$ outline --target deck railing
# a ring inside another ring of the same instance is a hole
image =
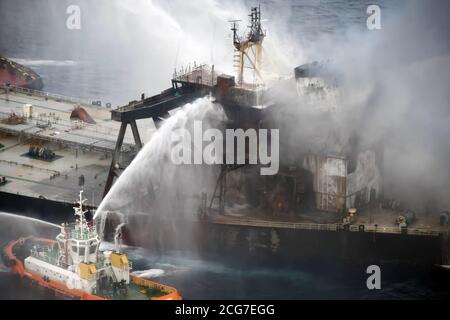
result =
[[[173,81],[185,82],[200,85],[208,86],[210,87],[216,85],[217,81],[217,74],[212,67],[206,64],[201,64],[199,65],[194,65],[191,69],[191,66],[188,67],[175,72],[173,75]]]
[[[449,234],[449,230],[444,231],[430,228],[407,228],[401,229],[398,227],[384,226],[368,224],[357,224],[345,225],[341,223],[324,224],[314,223],[307,223],[283,221],[272,221],[255,219],[241,218],[209,216],[209,221],[214,223],[234,225],[240,225],[261,227],[284,228],[309,230],[326,231],[339,231],[364,232],[398,234],[419,235],[438,236],[441,234],[445,233]]]
[[[0,89],[4,91],[5,93],[10,92],[23,93],[21,94],[32,95],[38,97],[50,99],[57,101],[61,101],[66,102],[83,105],[90,106],[98,106],[92,103],[96,100],[89,101],[84,99],[70,97],[68,96],[52,93],[31,89],[10,85],[0,85]]]

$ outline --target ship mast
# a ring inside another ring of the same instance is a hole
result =
[[[242,86],[244,83],[244,73],[245,69],[249,69],[253,70],[254,76],[253,84],[256,85],[256,75],[258,78],[260,83],[264,84],[264,81],[261,72],[262,45],[265,35],[261,25],[261,13],[260,6],[256,7],[252,7],[250,15],[250,24],[248,27],[249,31],[245,39],[241,39],[238,34],[238,26],[237,22],[241,20],[234,20],[230,21],[232,24],[231,31],[233,31],[233,42],[235,49],[234,62],[237,69],[238,84]]]
[[[83,190],[80,190],[78,204],[80,206],[76,207],[73,207],[74,210],[74,214],[80,218],[78,219],[79,223],[80,233],[83,234],[84,229],[87,225],[85,217],[85,212],[86,214],[87,210],[83,210],[83,205],[86,200],[87,199],[83,199],[82,193],[83,195]]]

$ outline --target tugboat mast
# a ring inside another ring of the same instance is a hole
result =
[[[83,199],[82,193],[83,195],[83,190],[80,190],[78,203],[78,207],[73,207],[74,211],[74,214],[79,217],[79,223],[80,233],[82,234],[84,230],[84,227],[87,225],[85,217],[85,212],[86,214],[87,210],[83,210],[83,204],[85,203],[86,199]]]

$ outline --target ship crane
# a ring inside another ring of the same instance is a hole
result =
[[[248,28],[249,31],[245,39],[241,39],[238,34],[238,22],[241,20],[231,20],[232,25],[231,30],[233,33],[233,43],[235,48],[234,65],[237,69],[237,73],[238,85],[244,86],[242,85],[249,82],[244,82],[244,73],[245,69],[253,70],[254,78],[252,83],[255,85],[264,84],[264,80],[261,74],[262,60],[262,45],[265,35],[261,25],[261,15],[260,6],[258,7],[252,7],[250,15],[250,24]],[[258,81],[256,81],[256,76],[258,77]]]

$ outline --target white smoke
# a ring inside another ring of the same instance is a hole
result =
[[[203,191],[211,190],[214,182],[214,168],[211,166],[177,165],[171,162],[172,145],[170,141],[171,133],[178,129],[185,129],[192,133],[194,120],[202,120],[204,127],[212,126],[216,127],[221,124],[224,116],[219,105],[214,105],[208,97],[199,99],[192,103],[184,106],[171,117],[167,119],[121,175],[102,202],[96,212],[95,219],[109,211],[118,211],[124,214],[169,214],[182,215],[184,211],[194,210],[185,214],[197,214],[195,209],[185,207],[183,198],[198,196]]]
[[[391,10],[382,7],[382,29],[373,31],[363,28],[365,21],[347,30],[345,36],[333,37],[324,37],[307,48],[307,56],[312,60],[331,60],[330,68],[333,76],[338,79],[341,99],[341,107],[338,124],[346,137],[357,132],[361,145],[367,147],[381,140],[385,147],[384,178],[385,196],[397,198],[413,209],[437,214],[440,210],[449,209],[448,187],[450,183],[450,176],[448,169],[450,162],[450,148],[446,142],[449,132],[448,122],[450,118],[449,102],[450,98],[450,41],[448,35],[450,24],[447,16],[450,6],[448,1],[408,1]],[[331,126],[333,122],[308,122],[302,119],[303,114],[298,111],[299,122],[295,128],[289,128],[290,132],[295,132],[296,149],[306,148],[307,142],[305,138],[319,134]],[[292,97],[286,91],[287,103],[291,103]]]

